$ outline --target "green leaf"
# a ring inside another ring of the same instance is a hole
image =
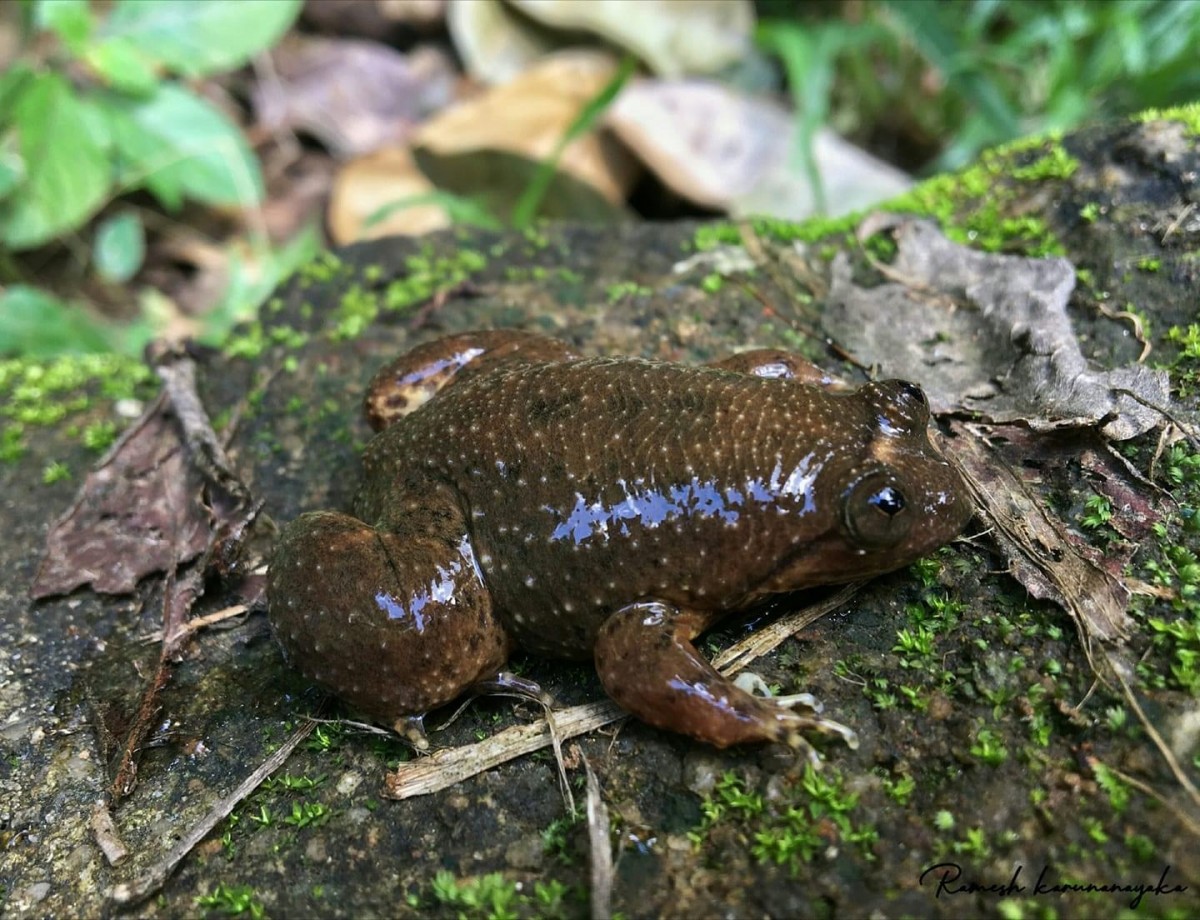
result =
[[[173,83],[162,83],[147,98],[135,99],[108,92],[98,98],[98,104],[106,114],[117,154],[119,180],[129,188],[148,188],[167,209],[177,208],[184,196],[210,204],[252,206],[262,199],[263,188],[258,163],[240,131],[221,112],[185,88]]]
[[[39,289],[23,285],[15,285],[7,288],[0,298],[0,356],[19,355],[38,358],[67,353],[111,351],[110,332],[80,308],[72,306]]]
[[[187,0],[119,0],[103,29],[105,37],[125,39],[144,54],[185,76],[194,77],[230,70],[242,65],[256,53],[269,47],[281,37],[300,11],[301,0]]]
[[[137,272],[143,263],[145,252],[145,239],[143,226],[137,215],[131,212],[122,212],[106,219],[98,227],[94,244],[93,258],[96,269],[106,280],[118,283],[126,282]]]
[[[157,76],[150,61],[128,40],[121,38],[110,38],[98,44],[90,45],[83,54],[83,59],[107,84],[118,90],[140,96],[152,94],[157,82]]]
[[[95,25],[95,21],[90,9],[88,0],[39,0],[34,8],[34,21],[37,26],[54,32],[68,49],[77,57],[85,46]]]
[[[25,177],[25,165],[19,151],[19,140],[14,130],[0,136],[0,201],[8,197]]]
[[[110,187],[110,167],[106,150],[107,140],[87,103],[79,98],[63,75],[51,72],[39,74],[26,81],[14,102],[12,122],[20,137],[20,152],[28,175],[0,209],[0,242],[12,249],[30,248],[44,243],[83,224],[108,198]]]
[[[34,75],[29,66],[23,62],[16,62],[0,75],[0,125],[6,124],[11,121],[11,114],[16,100],[24,90],[28,81],[32,79]]]

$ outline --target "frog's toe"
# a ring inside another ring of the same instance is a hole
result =
[[[742,671],[735,680],[734,685],[757,697],[773,703],[792,717],[780,713],[785,725],[783,741],[795,749],[806,750],[810,748],[802,733],[813,733],[839,737],[852,750],[858,749],[858,736],[853,729],[833,720],[820,717],[824,707],[815,696],[808,692],[785,695],[774,695],[762,677],[750,671]],[[806,714],[797,713],[797,709],[807,710]]]
[[[428,751],[430,744],[424,727],[424,714],[419,715],[403,716],[396,719],[392,726],[393,731],[419,751]]]

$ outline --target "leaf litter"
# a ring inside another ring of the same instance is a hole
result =
[[[1124,565],[1161,517],[1147,494],[1156,489],[1109,446],[1158,428],[1195,441],[1196,430],[1179,422],[1166,371],[1137,363],[1097,369],[1082,353],[1067,310],[1075,282],[1075,268],[1068,260],[983,253],[948,240],[933,222],[876,214],[859,226],[860,241],[882,230],[891,230],[898,250],[891,265],[875,264],[888,280],[869,289],[854,283],[850,259],[843,252],[834,259],[825,321],[830,334],[859,361],[885,376],[919,381],[954,440],[946,456],[959,469],[1010,573],[1033,597],[1053,601],[1070,615],[1094,675],[1125,698],[1160,752],[1194,809],[1200,809],[1200,793],[1181,768],[1174,752],[1146,716],[1130,685],[1136,667],[1126,642],[1136,627],[1127,610],[1131,591],[1145,587],[1123,576]],[[1096,550],[1053,510],[1027,468],[1055,463],[1076,461],[1113,505],[1112,528],[1127,541],[1108,554]],[[1186,824],[1195,830],[1198,820],[1180,812]]]

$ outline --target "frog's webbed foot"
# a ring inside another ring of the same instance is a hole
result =
[[[596,670],[607,692],[623,708],[652,725],[674,730],[722,748],[735,744],[754,742],[781,742],[812,755],[804,735],[812,733],[840,736],[853,746],[857,739],[847,727],[816,716],[799,713],[770,699],[755,696],[715,670],[698,652],[691,640],[707,626],[706,617],[654,601],[632,604],[607,619],[595,642]]]
[[[737,675],[734,685],[758,697],[769,701],[775,705],[794,711],[801,708],[807,711],[808,716],[814,723],[812,730],[822,734],[839,736],[851,750],[856,750],[860,744],[857,733],[851,728],[833,720],[822,718],[823,706],[810,692],[785,695],[774,695],[761,676],[753,672],[743,671]],[[802,745],[790,744],[795,748]]]

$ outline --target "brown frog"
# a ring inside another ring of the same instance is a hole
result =
[[[307,513],[284,528],[269,569],[269,619],[290,663],[355,707],[399,729],[419,729],[422,714],[498,677],[513,647],[564,658],[592,658],[604,687],[617,703],[643,720],[722,747],[743,742],[784,741],[801,747],[803,732],[841,727],[751,694],[715,671],[692,642],[720,619],[777,593],[865,578],[903,567],[958,535],[972,513],[962,482],[927,440],[928,405],[917,385],[891,379],[841,393],[820,371],[787,352],[760,349],[701,367],[632,358],[584,358],[561,342],[526,333],[499,331],[460,334],[418,347],[379,371],[365,401],[376,435],[364,452],[365,479],[351,515],[332,512]]]

